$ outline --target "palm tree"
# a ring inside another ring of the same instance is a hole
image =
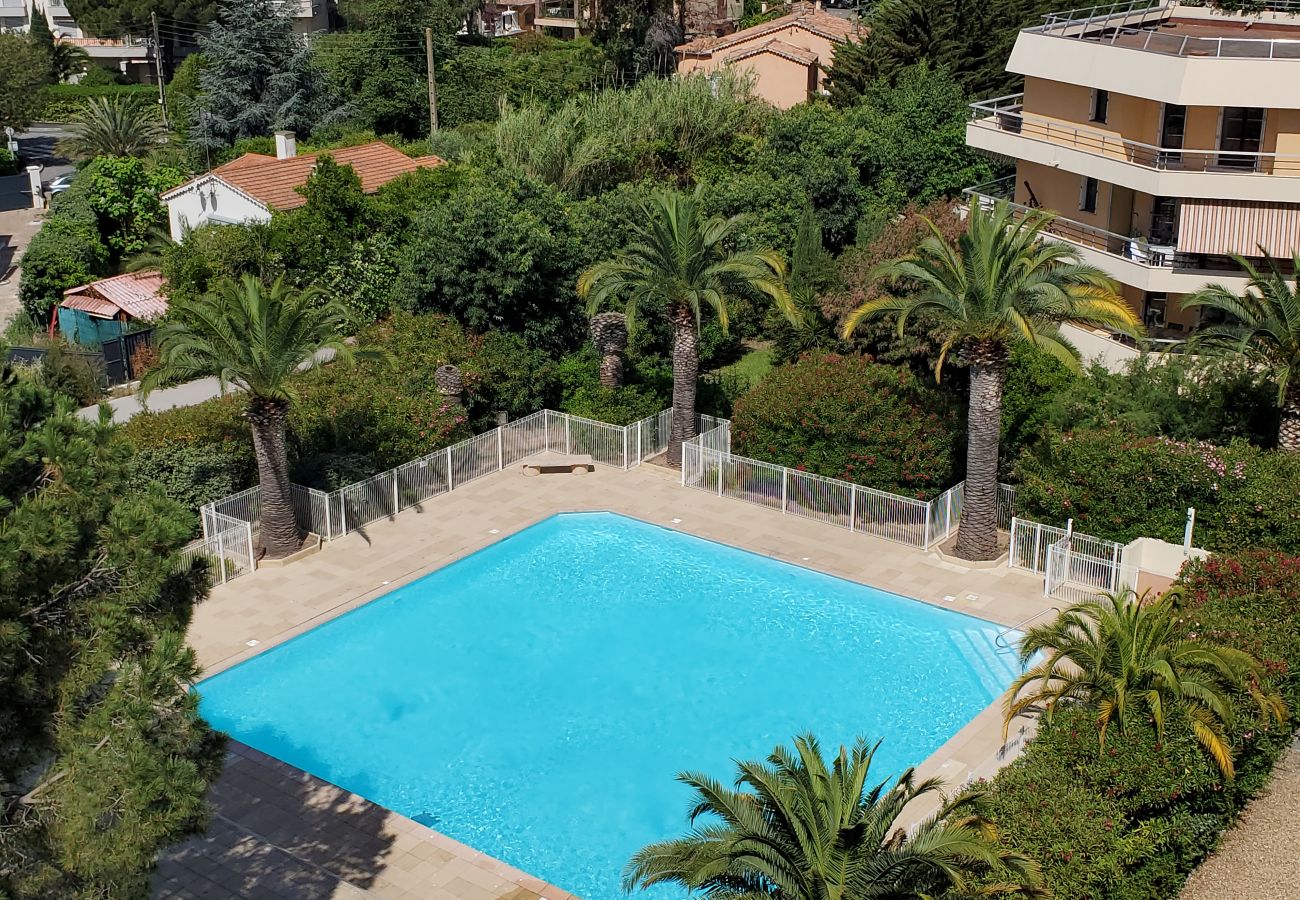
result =
[[[249,394],[246,416],[250,423],[260,485],[261,540],[269,558],[281,558],[299,550],[301,542],[290,491],[285,439],[286,419],[294,396],[291,375],[317,364],[327,350],[340,362],[379,355],[373,351],[354,351],[337,336],[347,313],[338,301],[324,299],[317,290],[293,291],[280,278],[268,287],[249,274],[239,282],[225,278],[214,291],[192,301],[174,304],[155,332],[161,363],[147,373],[142,383],[146,393],[161,383],[215,376]]]
[[[55,41],[50,52],[52,73],[58,82],[65,82],[72,77],[86,72],[91,64],[91,59],[87,52],[81,47],[64,40]]]
[[[601,358],[599,371],[601,384],[605,387],[615,389],[622,387],[624,368],[622,354],[626,350],[628,337],[627,320],[624,314],[616,312],[603,312],[590,317],[590,334],[593,344]]]
[[[728,324],[727,303],[738,291],[751,289],[768,295],[789,315],[795,314],[784,281],[785,267],[780,255],[771,250],[744,253],[728,251],[727,244],[735,238],[741,218],[706,217],[700,208],[700,190],[689,196],[670,190],[656,191],[643,208],[642,223],[635,228],[632,243],[614,258],[591,266],[578,278],[577,293],[588,301],[588,314],[594,314],[606,301],[625,300],[628,321],[633,323],[638,307],[664,308],[673,330],[673,418],[667,454],[668,465],[681,466],[682,443],[697,435],[695,405],[699,363],[699,319],[704,306],[714,309],[724,330]]]
[[[912,255],[882,265],[874,275],[907,288],[905,293],[877,298],[860,305],[842,326],[845,340],[864,321],[885,315],[895,315],[900,336],[910,316],[929,312],[947,333],[934,367],[937,379],[949,354],[955,350],[970,367],[967,462],[964,500],[955,553],[964,559],[987,560],[997,556],[996,505],[1002,390],[1011,346],[1019,341],[1030,344],[1078,369],[1078,352],[1059,332],[1059,325],[1070,320],[1136,335],[1138,320],[1116,291],[1115,284],[1100,269],[1081,263],[1071,245],[1040,238],[1052,215],[1035,210],[1018,217],[1004,201],[989,211],[974,203],[968,214],[967,228],[954,247],[943,240],[935,223],[925,220],[931,232]]]
[[[1219,283],[1210,285],[1183,300],[1184,307],[1217,310],[1225,315],[1223,324],[1202,327],[1193,334],[1189,342],[1190,348],[1208,351],[1229,351],[1239,353],[1268,373],[1278,384],[1278,404],[1282,411],[1278,440],[1279,448],[1290,451],[1300,451],[1300,252],[1294,256],[1292,273],[1289,277],[1282,272],[1278,260],[1266,254],[1264,272],[1243,257],[1233,257],[1248,276],[1247,290],[1239,296]]]
[[[1096,710],[1101,748],[1112,724],[1122,733],[1135,716],[1151,717],[1162,741],[1169,713],[1178,710],[1186,715],[1196,738],[1229,780],[1235,773],[1227,730],[1234,723],[1232,692],[1245,690],[1254,697],[1263,715],[1283,722],[1287,711],[1279,695],[1266,691],[1264,665],[1245,652],[1193,637],[1179,614],[1177,591],[1153,600],[1130,589],[1071,605],[1053,620],[1027,630],[1019,648],[1021,662],[1028,665],[1040,652],[1045,656],[1012,683],[1004,700],[1004,738],[1012,720],[1026,711],[1042,708],[1049,717],[1061,702],[1083,703]]]
[[[60,148],[74,157],[89,158],[100,156],[122,156],[143,157],[157,147],[166,138],[166,131],[156,111],[148,102],[135,95],[91,98],[69,125],[74,136],[60,142]]]
[[[940,803],[939,810],[908,835],[898,821],[912,801],[938,794],[940,783],[934,778],[917,783],[910,768],[889,788],[888,780],[868,787],[869,769],[877,747],[859,739],[850,753],[844,746],[829,767],[814,736],[796,737],[794,753],[779,745],[765,762],[740,762],[735,791],[700,773],[684,773],[678,777],[697,794],[690,816],[693,827],[687,836],[646,846],[634,856],[623,874],[626,891],[672,882],[717,900],[764,898],[776,900],[863,900],[941,895],[948,890],[986,893],[1041,892],[1038,867],[1028,859],[996,847],[994,826],[982,815],[983,795],[976,791]],[[991,874],[1006,881],[974,887],[969,879]]]

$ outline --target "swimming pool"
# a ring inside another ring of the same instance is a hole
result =
[[[734,758],[760,758],[799,732],[813,731],[831,748],[861,735],[884,739],[872,770],[876,781],[925,759],[1003,691],[1017,672],[1014,654],[996,648],[997,625],[611,513],[557,515],[200,683],[203,714],[238,740],[409,817],[588,900],[616,899],[622,867],[642,844],[682,834],[690,792],[673,779],[680,770],[701,770],[731,782]]]

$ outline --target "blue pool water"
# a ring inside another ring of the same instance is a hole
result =
[[[589,900],[619,898],[621,869],[639,846],[685,832],[689,792],[673,778],[681,770],[701,770],[731,782],[734,758],[760,758],[798,733],[812,730],[831,749],[860,735],[884,739],[873,768],[878,780],[923,760],[1001,693],[1016,673],[1014,656],[995,647],[997,625],[613,514],[593,513],[555,516],[199,684],[203,712],[215,726],[251,746],[421,822]]]

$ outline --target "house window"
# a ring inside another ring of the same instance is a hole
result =
[[[1176,245],[1179,208],[1178,199],[1173,197],[1157,197],[1153,199],[1150,237],[1152,245],[1171,246]]]
[[[1079,205],[1079,209],[1084,212],[1095,213],[1097,209],[1098,180],[1091,177],[1085,177],[1082,181],[1081,185]]]
[[[1098,89],[1094,89],[1092,93],[1090,121],[1094,122],[1103,123],[1107,121],[1109,94],[1108,90]]]

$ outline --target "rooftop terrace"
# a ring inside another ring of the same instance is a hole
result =
[[[1045,15],[1044,24],[1027,30],[1031,32],[1175,56],[1232,59],[1300,59],[1300,17],[1295,18],[1289,13],[1300,13],[1300,4],[1273,4],[1285,8],[1252,16],[1214,15],[1202,14],[1202,8],[1186,8],[1166,3],[1153,3],[1135,0],[1131,2],[1085,8]]]

